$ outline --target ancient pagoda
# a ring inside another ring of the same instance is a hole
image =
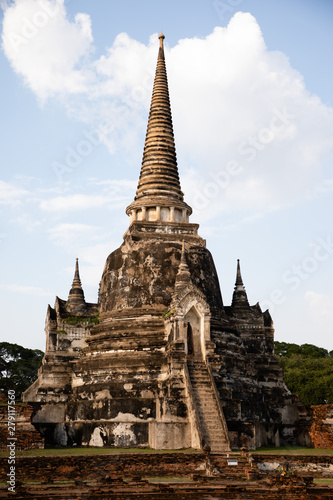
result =
[[[205,242],[198,234],[198,225],[189,221],[193,209],[184,201],[179,178],[163,45],[164,37],[161,33],[155,77],[139,182],[134,200],[126,209],[130,221],[122,245],[108,256],[102,276],[98,304],[86,304],[80,280],[78,262],[68,300],[56,299],[54,308],[48,307],[46,323],[46,352],[36,381],[24,394],[24,399],[35,405],[34,425],[45,436],[47,444],[134,447],[150,447],[155,449],[206,448],[217,453],[243,446],[254,447],[292,442],[297,409],[293,404],[274,353],[272,320],[268,311],[262,312],[258,303],[252,307],[248,301],[238,261],[235,287],[231,306],[224,306],[214,262]]]

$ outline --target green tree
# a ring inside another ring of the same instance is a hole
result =
[[[310,344],[305,344],[299,345],[292,343],[281,342],[275,341],[274,345],[275,347],[275,355],[282,357],[286,356],[289,357],[295,354],[300,355],[307,358],[323,358],[329,356],[330,354],[326,349],[318,347],[314,345]]]
[[[275,341],[274,344],[275,354],[280,357],[285,357],[285,356],[289,357],[293,354],[299,354],[300,348],[300,346],[296,344]]]
[[[44,353],[42,351],[25,348],[19,345],[6,342],[2,342],[0,345],[0,390],[6,393],[10,389],[16,390],[16,399],[20,398],[22,393],[32,384],[37,377],[38,368],[41,364]]]
[[[325,349],[309,344],[304,344],[300,346],[283,342],[275,342],[275,353],[278,357],[280,366],[284,369],[284,379],[291,392],[298,395],[304,405],[315,405],[329,403],[333,403],[333,361],[332,350],[330,353]]]

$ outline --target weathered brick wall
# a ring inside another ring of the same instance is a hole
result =
[[[17,476],[21,481],[34,480],[38,481],[63,480],[72,480],[76,479],[85,480],[94,480],[107,476],[156,476],[206,474],[206,460],[203,453],[195,453],[145,454],[102,455],[62,456],[17,457]],[[6,458],[0,458],[0,481],[5,480],[8,466]]]
[[[331,449],[333,448],[333,404],[328,404],[326,405],[300,407],[300,419],[295,429],[297,442],[302,446],[308,446],[316,448]]]
[[[333,455],[320,455],[316,456],[312,455],[286,455],[270,453],[253,453],[252,456],[255,462],[257,463],[265,461],[278,461],[281,463],[287,461],[291,463],[310,464],[310,463],[319,464],[328,464],[333,465]]]
[[[77,499],[82,498],[98,499],[102,498],[154,500],[171,499],[183,500],[208,498],[212,493],[219,498],[231,499],[244,498],[256,500],[263,498],[267,500],[294,500],[295,498],[311,500],[327,500],[332,499],[333,490],[326,487],[312,487],[311,478],[306,481],[297,476],[284,476],[280,473],[269,475],[259,475],[254,462],[251,469],[254,473],[249,482],[245,481],[244,473],[249,466],[248,457],[233,454],[210,457],[199,452],[193,453],[99,455],[33,457],[19,458],[17,464],[17,490],[14,497],[20,500],[27,498]],[[262,455],[254,455],[258,463],[262,460],[281,460],[281,464],[287,458],[296,465],[312,461],[331,464],[333,457],[283,457],[276,455]],[[152,484],[140,478],[151,476],[188,477],[193,479],[190,483],[186,482],[170,484]],[[0,482],[4,482],[7,466],[6,459],[0,459]],[[4,486],[0,486],[0,498],[12,498]],[[226,467],[229,458],[238,459],[240,470],[235,466]],[[41,482],[42,484],[27,484],[27,481]],[[228,476],[234,470],[234,477]],[[218,466],[219,474],[214,470]]]
[[[17,450],[35,449],[44,447],[44,440],[31,423],[31,416],[33,411],[33,407],[25,403],[19,403],[15,405],[15,437],[17,438],[16,445]],[[8,412],[7,401],[0,405],[0,450],[2,451],[7,450],[6,443],[7,445],[8,431]]]
[[[45,482],[67,480],[101,480],[107,476],[118,478],[137,476],[141,477],[154,476],[204,476],[213,472],[227,479],[244,477],[251,468],[248,458],[231,455],[229,458],[237,458],[238,466],[228,465],[228,459],[225,455],[213,455],[209,458],[201,452],[195,453],[173,453],[153,454],[149,453],[129,454],[62,456],[17,457],[17,476],[20,481],[38,481]],[[266,469],[268,473],[282,467],[288,462],[289,470],[306,475],[333,477],[333,456],[289,456],[258,454],[254,454],[252,470],[266,470],[261,464],[274,464]],[[3,457],[0,461],[0,481],[5,481],[8,467],[7,458]]]
[[[333,455],[320,456],[288,455],[262,454],[253,454],[254,463],[255,463],[260,471],[265,472],[271,472],[278,469],[286,468],[291,472],[295,472],[302,475],[310,475],[314,477],[333,477]]]
[[[312,411],[312,416],[311,425],[309,430],[309,434],[313,444],[314,448],[333,449],[333,404],[329,405],[312,406],[310,410]]]
[[[309,488],[297,485],[268,487],[267,485],[227,484],[217,484],[214,480],[206,483],[184,484],[150,484],[143,482],[128,485],[111,483],[91,486],[59,486],[55,489],[51,486],[32,486],[19,488],[15,494],[15,500],[24,500],[28,498],[44,498],[56,500],[80,500],[85,497],[94,500],[99,500],[103,498],[118,500],[135,500],[181,500],[203,500],[209,498],[216,498],[228,500],[239,499],[256,500],[260,499],[271,500],[332,500],[332,490],[324,487]],[[13,493],[2,494],[0,486],[0,498],[13,498]]]
[[[269,475],[254,481],[238,481],[226,479],[223,475],[215,476],[196,475],[191,482],[151,483],[138,477],[120,477],[120,470],[118,476],[96,477],[94,481],[84,480],[71,480],[70,476],[65,483],[48,484],[18,483],[14,498],[21,500],[28,498],[44,498],[56,500],[72,500],[86,498],[99,500],[105,498],[118,500],[122,499],[151,500],[203,500],[211,497],[229,500],[243,498],[249,500],[263,499],[268,500],[293,500],[297,499],[316,500],[332,500],[332,489],[328,487],[314,487],[310,477],[306,480],[295,476],[284,476],[280,474]],[[0,498],[12,498],[13,494],[7,491],[5,486],[0,484]]]

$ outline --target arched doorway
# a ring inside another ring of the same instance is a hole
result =
[[[184,321],[186,328],[186,351],[188,356],[193,359],[201,360],[203,359],[202,346],[203,339],[202,338],[201,318],[198,313],[194,306],[185,315]]]
[[[187,323],[187,336],[186,334],[187,342],[187,353],[188,357],[193,357],[194,352],[193,341],[193,333],[192,328],[190,323]]]

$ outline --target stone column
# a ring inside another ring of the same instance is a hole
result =
[[[136,211],[135,209],[131,211],[130,218],[130,223],[134,222],[135,220],[136,222]]]

